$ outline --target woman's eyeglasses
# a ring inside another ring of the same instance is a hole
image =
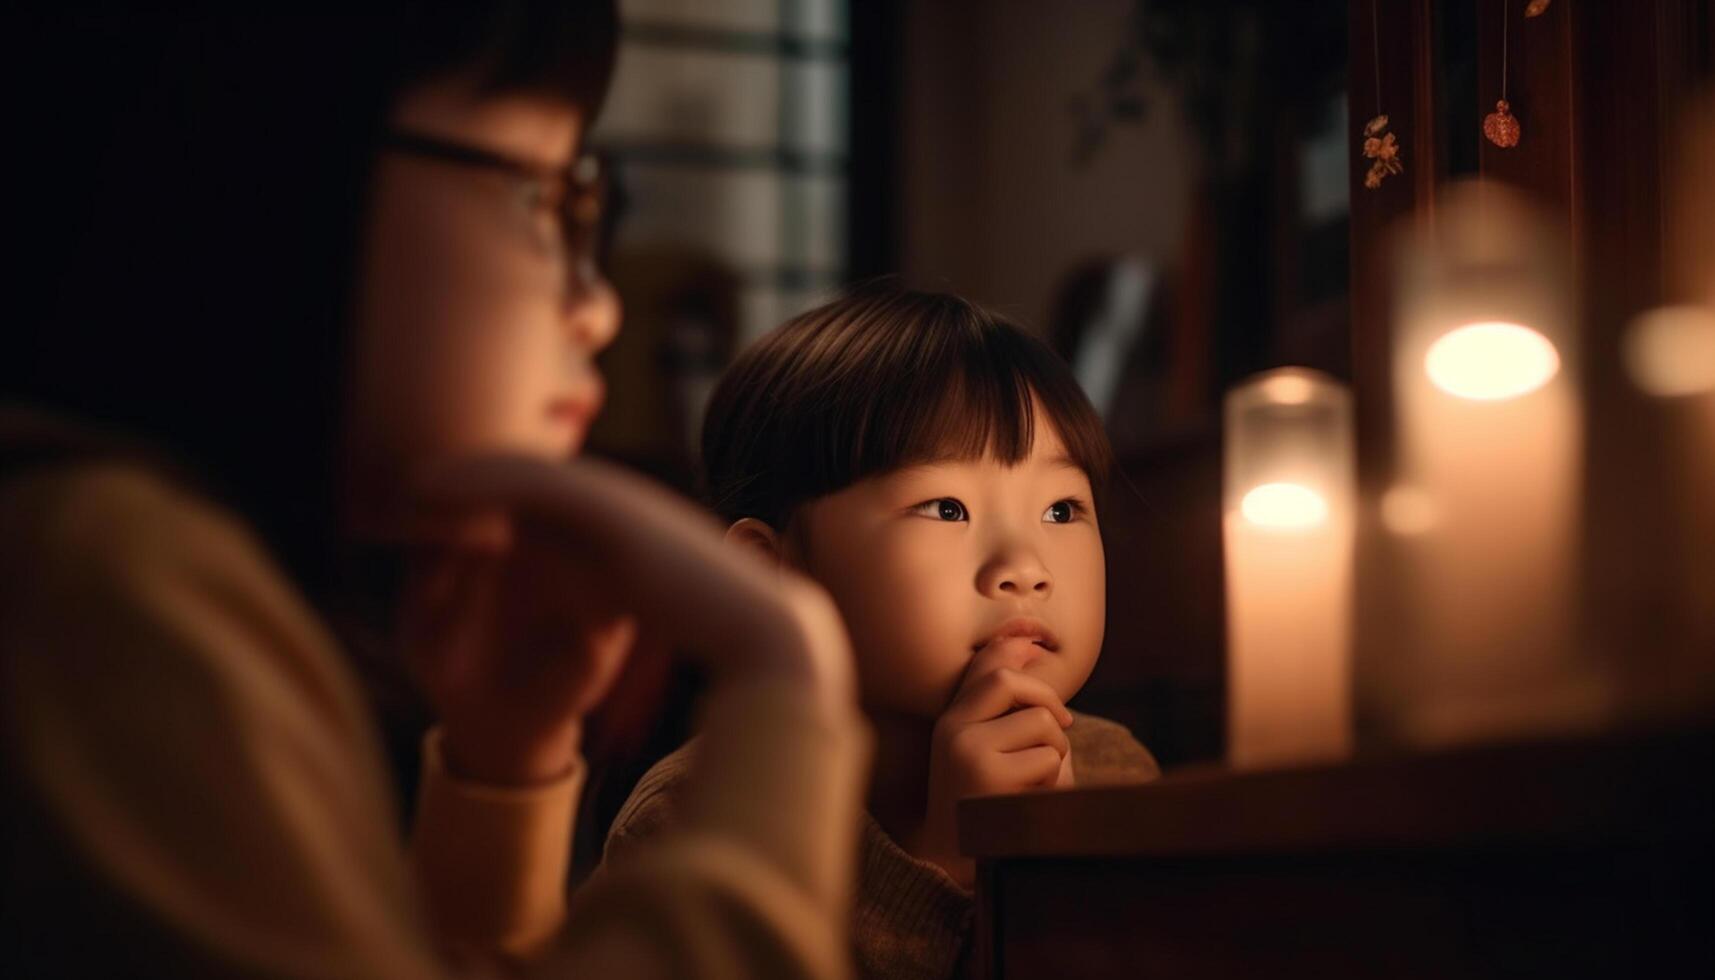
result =
[[[382,139],[383,148],[445,162],[505,172],[521,182],[529,206],[552,210],[559,224],[558,240],[548,243],[560,250],[565,272],[565,302],[569,307],[592,293],[601,277],[598,265],[602,217],[607,183],[600,159],[584,154],[564,168],[546,167],[473,146],[405,130],[387,130]]]

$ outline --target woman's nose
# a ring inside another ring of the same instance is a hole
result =
[[[1053,585],[1052,575],[1034,551],[1019,547],[1011,547],[997,554],[980,570],[977,584],[980,593],[991,598],[1028,598],[1046,599],[1052,593]]]
[[[580,353],[593,356],[611,343],[617,334],[621,319],[621,306],[617,293],[605,278],[600,278],[579,293],[577,298],[567,306],[564,316],[568,337]]]

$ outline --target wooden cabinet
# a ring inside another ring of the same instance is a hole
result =
[[[1519,977],[1715,976],[1715,729],[1589,741],[1521,744],[1268,773],[1188,772],[1149,785],[973,799],[961,805],[962,847],[979,862],[976,968],[989,977]]]

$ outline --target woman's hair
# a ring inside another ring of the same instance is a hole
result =
[[[335,5],[287,3],[69,4],[7,14],[0,40],[8,146],[2,166],[8,283],[0,307],[0,399],[100,428],[175,460],[253,523],[302,584],[315,593],[331,571],[351,327],[375,155],[390,112],[403,92],[418,84],[458,73],[489,93],[545,96],[578,108],[588,124],[603,100],[616,53],[617,19],[612,0],[493,0],[484,3],[359,0]]]
[[[885,282],[867,286],[791,320],[744,352],[725,375],[706,410],[702,442],[703,483],[710,505],[728,522],[751,516],[783,529],[799,505],[860,481],[917,463],[988,456],[1008,465],[1024,460],[1031,452],[1039,405],[1100,498],[1111,467],[1111,452],[1100,420],[1067,366],[1047,346],[1006,321],[956,296],[905,290]]]

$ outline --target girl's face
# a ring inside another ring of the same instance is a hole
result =
[[[852,636],[865,704],[870,710],[932,718],[946,708],[973,656],[988,643],[1017,644],[1033,657],[1025,670],[1049,683],[1063,699],[1073,696],[1089,676],[1102,644],[1105,609],[1104,555],[1087,474],[1068,458],[1061,440],[1038,404],[1036,437],[1029,458],[1009,467],[989,458],[914,466],[860,482],[802,507],[786,539],[787,553],[830,591],[844,614]]]
[[[592,359],[614,337],[619,319],[617,299],[605,280],[568,303],[564,289],[566,265],[558,214],[540,186],[507,171],[384,149],[376,164],[358,317],[350,427],[360,502],[384,516],[413,476],[450,459],[476,452],[507,451],[560,459],[577,452],[604,393]],[[418,88],[401,100],[391,121],[395,128],[553,171],[569,165],[582,137],[577,111],[563,104],[521,97],[476,97],[470,87],[450,82]]]

